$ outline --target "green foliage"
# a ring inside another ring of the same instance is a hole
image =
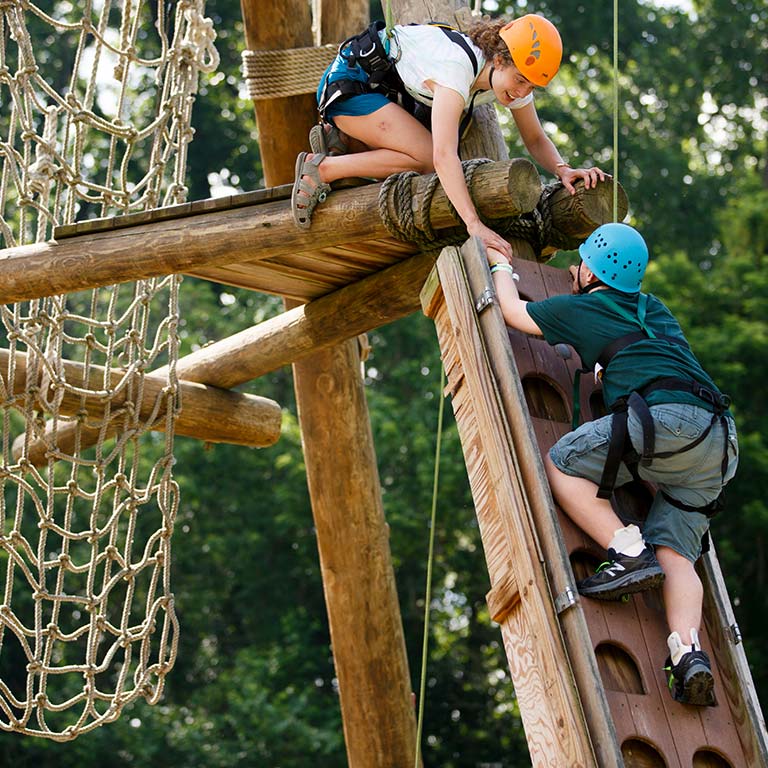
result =
[[[647,286],[675,310],[704,365],[734,400],[741,445],[741,468],[729,489],[729,510],[714,522],[714,535],[761,696],[768,690],[768,660],[760,629],[768,606],[766,537],[768,513],[762,489],[768,484],[768,413],[761,395],[768,367],[767,286],[768,198],[757,171],[766,160],[765,127],[758,113],[766,98],[764,57],[768,9],[758,0],[697,0],[696,15],[625,0],[620,3],[620,179],[630,196],[632,217],[651,243],[653,256]],[[66,768],[91,768],[111,762],[132,766],[346,766],[332,657],[290,372],[285,368],[241,388],[276,399],[284,408],[283,434],[277,446],[259,451],[221,445],[205,449],[195,441],[177,438],[175,473],[182,492],[175,536],[172,582],[181,624],[179,656],[159,707],[136,704],[115,723],[71,743],[59,745],[0,733],[0,764],[20,767],[54,764]],[[471,768],[481,764],[526,765],[529,759],[499,634],[485,607],[488,578],[455,423],[447,406],[441,459],[423,753],[426,767]],[[371,333],[372,355],[365,365],[367,392],[414,691],[419,687],[426,565],[439,392],[439,355],[432,323],[419,314]],[[574,0],[531,3],[519,0],[501,5],[499,13],[540,11],[558,22],[566,45],[566,63],[550,90],[537,94],[537,106],[547,129],[570,161],[612,168],[611,10]],[[239,74],[244,38],[237,0],[208,0],[207,12],[217,24],[221,71],[205,78],[194,108],[195,141],[190,145],[188,182],[194,200],[224,189],[249,190],[262,185],[255,119]],[[268,318],[282,310],[279,299],[187,278],[180,289],[182,355]],[[524,154],[513,129],[508,136],[513,154]],[[47,55],[70,56],[49,46]]]

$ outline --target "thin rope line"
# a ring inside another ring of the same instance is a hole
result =
[[[394,26],[393,16],[391,4],[390,0],[384,0],[384,7],[385,25],[386,33],[387,37],[391,37],[391,33]]]
[[[618,221],[618,139],[619,99],[618,43],[618,0],[614,0],[613,5],[613,218],[614,222]]]
[[[429,626],[429,618],[431,598],[431,587],[434,553],[438,481],[439,477],[439,464],[441,448],[444,407],[445,368],[441,364],[441,375],[439,393],[439,404],[437,434],[435,454],[429,544],[425,596],[424,623],[419,693],[419,701],[414,764],[414,768],[419,768],[420,748],[422,734],[425,696]]]

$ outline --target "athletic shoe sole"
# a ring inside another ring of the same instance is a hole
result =
[[[683,691],[678,701],[685,704],[700,706],[714,706],[716,703],[714,692],[714,678],[709,668],[702,664],[698,664],[691,667],[686,676]]]
[[[590,585],[584,583],[589,580],[581,581],[577,586],[579,593],[595,599],[608,600],[619,600],[625,595],[661,587],[665,577],[664,572],[658,567],[638,571],[630,572],[603,584]]]

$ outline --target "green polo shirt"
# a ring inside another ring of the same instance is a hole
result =
[[[541,301],[527,303],[527,311],[539,327],[549,344],[566,343],[573,347],[580,356],[585,367],[592,371],[602,350],[611,342],[620,337],[640,330],[639,323],[630,322],[596,296],[597,291],[581,295],[560,295]],[[647,338],[626,347],[614,356],[603,376],[603,395],[606,406],[610,408],[616,400],[642,388],[654,380],[665,377],[691,378],[714,390],[718,390],[689,347],[660,339]],[[649,293],[645,320],[647,326],[655,333],[685,340],[679,324],[668,308],[657,298]],[[651,393],[646,400],[649,404],[681,402],[702,406],[712,410],[709,404],[687,392],[658,390]],[[604,293],[633,317],[637,316],[638,293],[628,294],[609,288]]]

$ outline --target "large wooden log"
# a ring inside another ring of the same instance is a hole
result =
[[[10,303],[173,273],[192,272],[199,267],[270,258],[347,243],[386,238],[389,234],[377,213],[380,183],[336,191],[314,212],[312,229],[305,231],[295,227],[288,201],[278,201],[224,211],[203,213],[178,220],[162,221],[90,235],[75,236],[58,242],[52,241],[6,249],[0,253],[0,303]],[[518,215],[533,210],[540,196],[540,180],[532,163],[521,158],[480,167],[474,176],[471,191],[479,212],[491,219]],[[433,226],[440,229],[454,226],[458,223],[440,187],[432,199],[430,215]],[[414,194],[422,197],[430,178],[423,175],[413,180]]]
[[[279,439],[282,416],[280,406],[268,398],[237,393],[192,382],[178,382],[182,408],[176,419],[176,433],[194,437],[210,442],[224,442],[257,447],[271,446]],[[77,394],[65,391],[57,409],[65,416],[82,415],[86,424],[104,418],[107,401],[113,414],[120,409],[132,407],[130,395],[141,388],[142,396],[139,404],[139,420],[151,418],[158,399],[165,397],[168,385],[167,377],[157,374],[135,375],[110,398],[104,388],[106,380],[112,388],[117,388],[123,376],[119,371],[111,371],[108,379],[105,374],[105,368],[90,365],[87,377],[82,363],[63,361],[63,378],[69,385],[102,394]],[[13,381],[9,380],[8,370],[9,350],[0,349],[0,373],[7,392],[20,396],[27,388],[28,358],[25,353],[16,352]],[[39,441],[30,448],[29,460],[38,465],[45,462],[45,442]],[[44,380],[40,371],[36,384],[42,389],[39,397],[53,398],[56,392]],[[161,406],[153,429],[161,430],[165,427],[164,410]],[[108,433],[124,429],[124,421],[118,418]],[[63,452],[71,448],[74,443],[58,445]],[[16,448],[20,451],[24,435]],[[41,400],[41,410],[46,411]]]
[[[179,360],[176,374],[183,380],[229,389],[302,359],[316,351],[382,326],[420,309],[418,293],[434,261],[434,254],[422,253],[305,305],[298,306],[260,324],[203,348]],[[581,186],[576,196],[558,192],[553,198],[552,210],[555,227],[574,237],[584,237],[600,224],[611,220],[610,187],[602,185],[594,190],[586,190]],[[59,445],[72,446],[78,425],[61,425],[58,432]],[[536,257],[528,244],[519,242],[515,247],[515,257],[532,260]],[[99,436],[97,431],[81,431],[77,437],[83,446],[93,444]],[[626,211],[626,196],[620,187],[620,214]],[[34,450],[45,452],[45,443],[41,440]]]
[[[309,149],[307,136],[310,128],[316,120],[316,101],[313,94],[258,100],[254,102],[259,138],[260,152],[265,179],[268,186],[284,183],[292,179],[297,152],[304,148]],[[312,24],[309,4],[304,0],[240,0],[247,48],[254,51],[282,50],[313,45]]]
[[[399,768],[415,764],[415,719],[402,625],[362,377],[357,343],[350,341],[319,353],[294,366],[297,398],[307,472],[319,550],[344,727],[348,764],[357,768]]]

